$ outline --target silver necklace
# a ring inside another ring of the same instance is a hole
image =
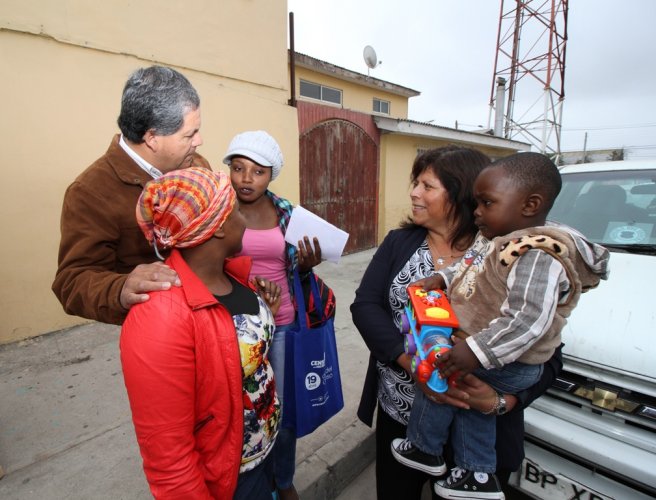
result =
[[[462,254],[456,254],[454,255],[446,255],[448,256],[437,255],[435,259],[435,264],[440,267],[445,265],[448,259],[452,260],[458,258],[462,256]],[[431,253],[431,256],[433,256],[433,246],[429,237],[426,238],[426,239],[429,252]]]

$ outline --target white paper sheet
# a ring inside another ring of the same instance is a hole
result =
[[[298,241],[303,239],[304,236],[308,236],[311,242],[314,237],[318,238],[321,248],[322,258],[331,262],[338,263],[348,239],[349,234],[299,205],[294,208],[290,220],[285,236],[285,241],[297,247]]]

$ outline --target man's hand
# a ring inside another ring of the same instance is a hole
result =
[[[434,275],[417,281],[410,284],[416,286],[422,287],[424,291],[435,290],[445,290],[446,284],[443,276],[439,274],[434,274]]]
[[[298,257],[299,273],[305,273],[311,271],[313,267],[321,263],[322,259],[321,252],[321,248],[317,237],[313,237],[314,249],[313,249],[308,236],[304,236],[304,239],[298,241]]]
[[[278,312],[281,304],[281,288],[277,283],[256,275],[252,282],[254,283],[259,294],[263,298],[274,315]]]
[[[123,285],[120,296],[120,300],[121,306],[128,311],[133,305],[147,301],[149,298],[148,292],[167,290],[172,286],[181,286],[180,280],[176,272],[162,262],[156,262],[148,264],[140,264],[134,268]]]

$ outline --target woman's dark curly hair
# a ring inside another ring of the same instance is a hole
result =
[[[429,150],[418,156],[413,163],[411,174],[411,182],[414,183],[422,173],[429,170],[438,178],[448,193],[449,204],[448,219],[454,224],[449,240],[456,248],[463,250],[470,245],[477,231],[473,215],[476,205],[473,195],[473,184],[479,172],[491,163],[490,159],[484,154],[476,150],[458,146],[448,146]],[[401,227],[411,227],[416,226],[410,217],[406,221],[402,222]]]

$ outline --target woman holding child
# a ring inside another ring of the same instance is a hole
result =
[[[426,473],[406,467],[394,459],[390,446],[394,439],[405,437],[416,386],[433,400],[484,412],[499,410],[497,391],[470,374],[446,394],[436,394],[411,377],[411,357],[405,353],[400,329],[403,307],[407,300],[406,285],[427,277],[459,260],[472,243],[477,232],[473,214],[476,205],[472,191],[477,174],[491,162],[485,155],[472,149],[450,146],[425,152],[414,161],[411,174],[412,189],[410,195],[412,206],[412,219],[389,233],[378,249],[364,275],[351,308],[354,322],[371,352],[368,370],[358,411],[359,418],[368,425],[372,424],[374,411],[377,406],[376,433],[376,482],[378,499],[419,499],[424,485],[431,477]],[[542,377],[536,385],[518,395],[506,395],[504,413],[517,406],[517,410],[497,419],[497,473],[502,481],[518,468],[523,456],[523,408],[545,391],[561,368],[560,355],[558,351],[546,364]]]

